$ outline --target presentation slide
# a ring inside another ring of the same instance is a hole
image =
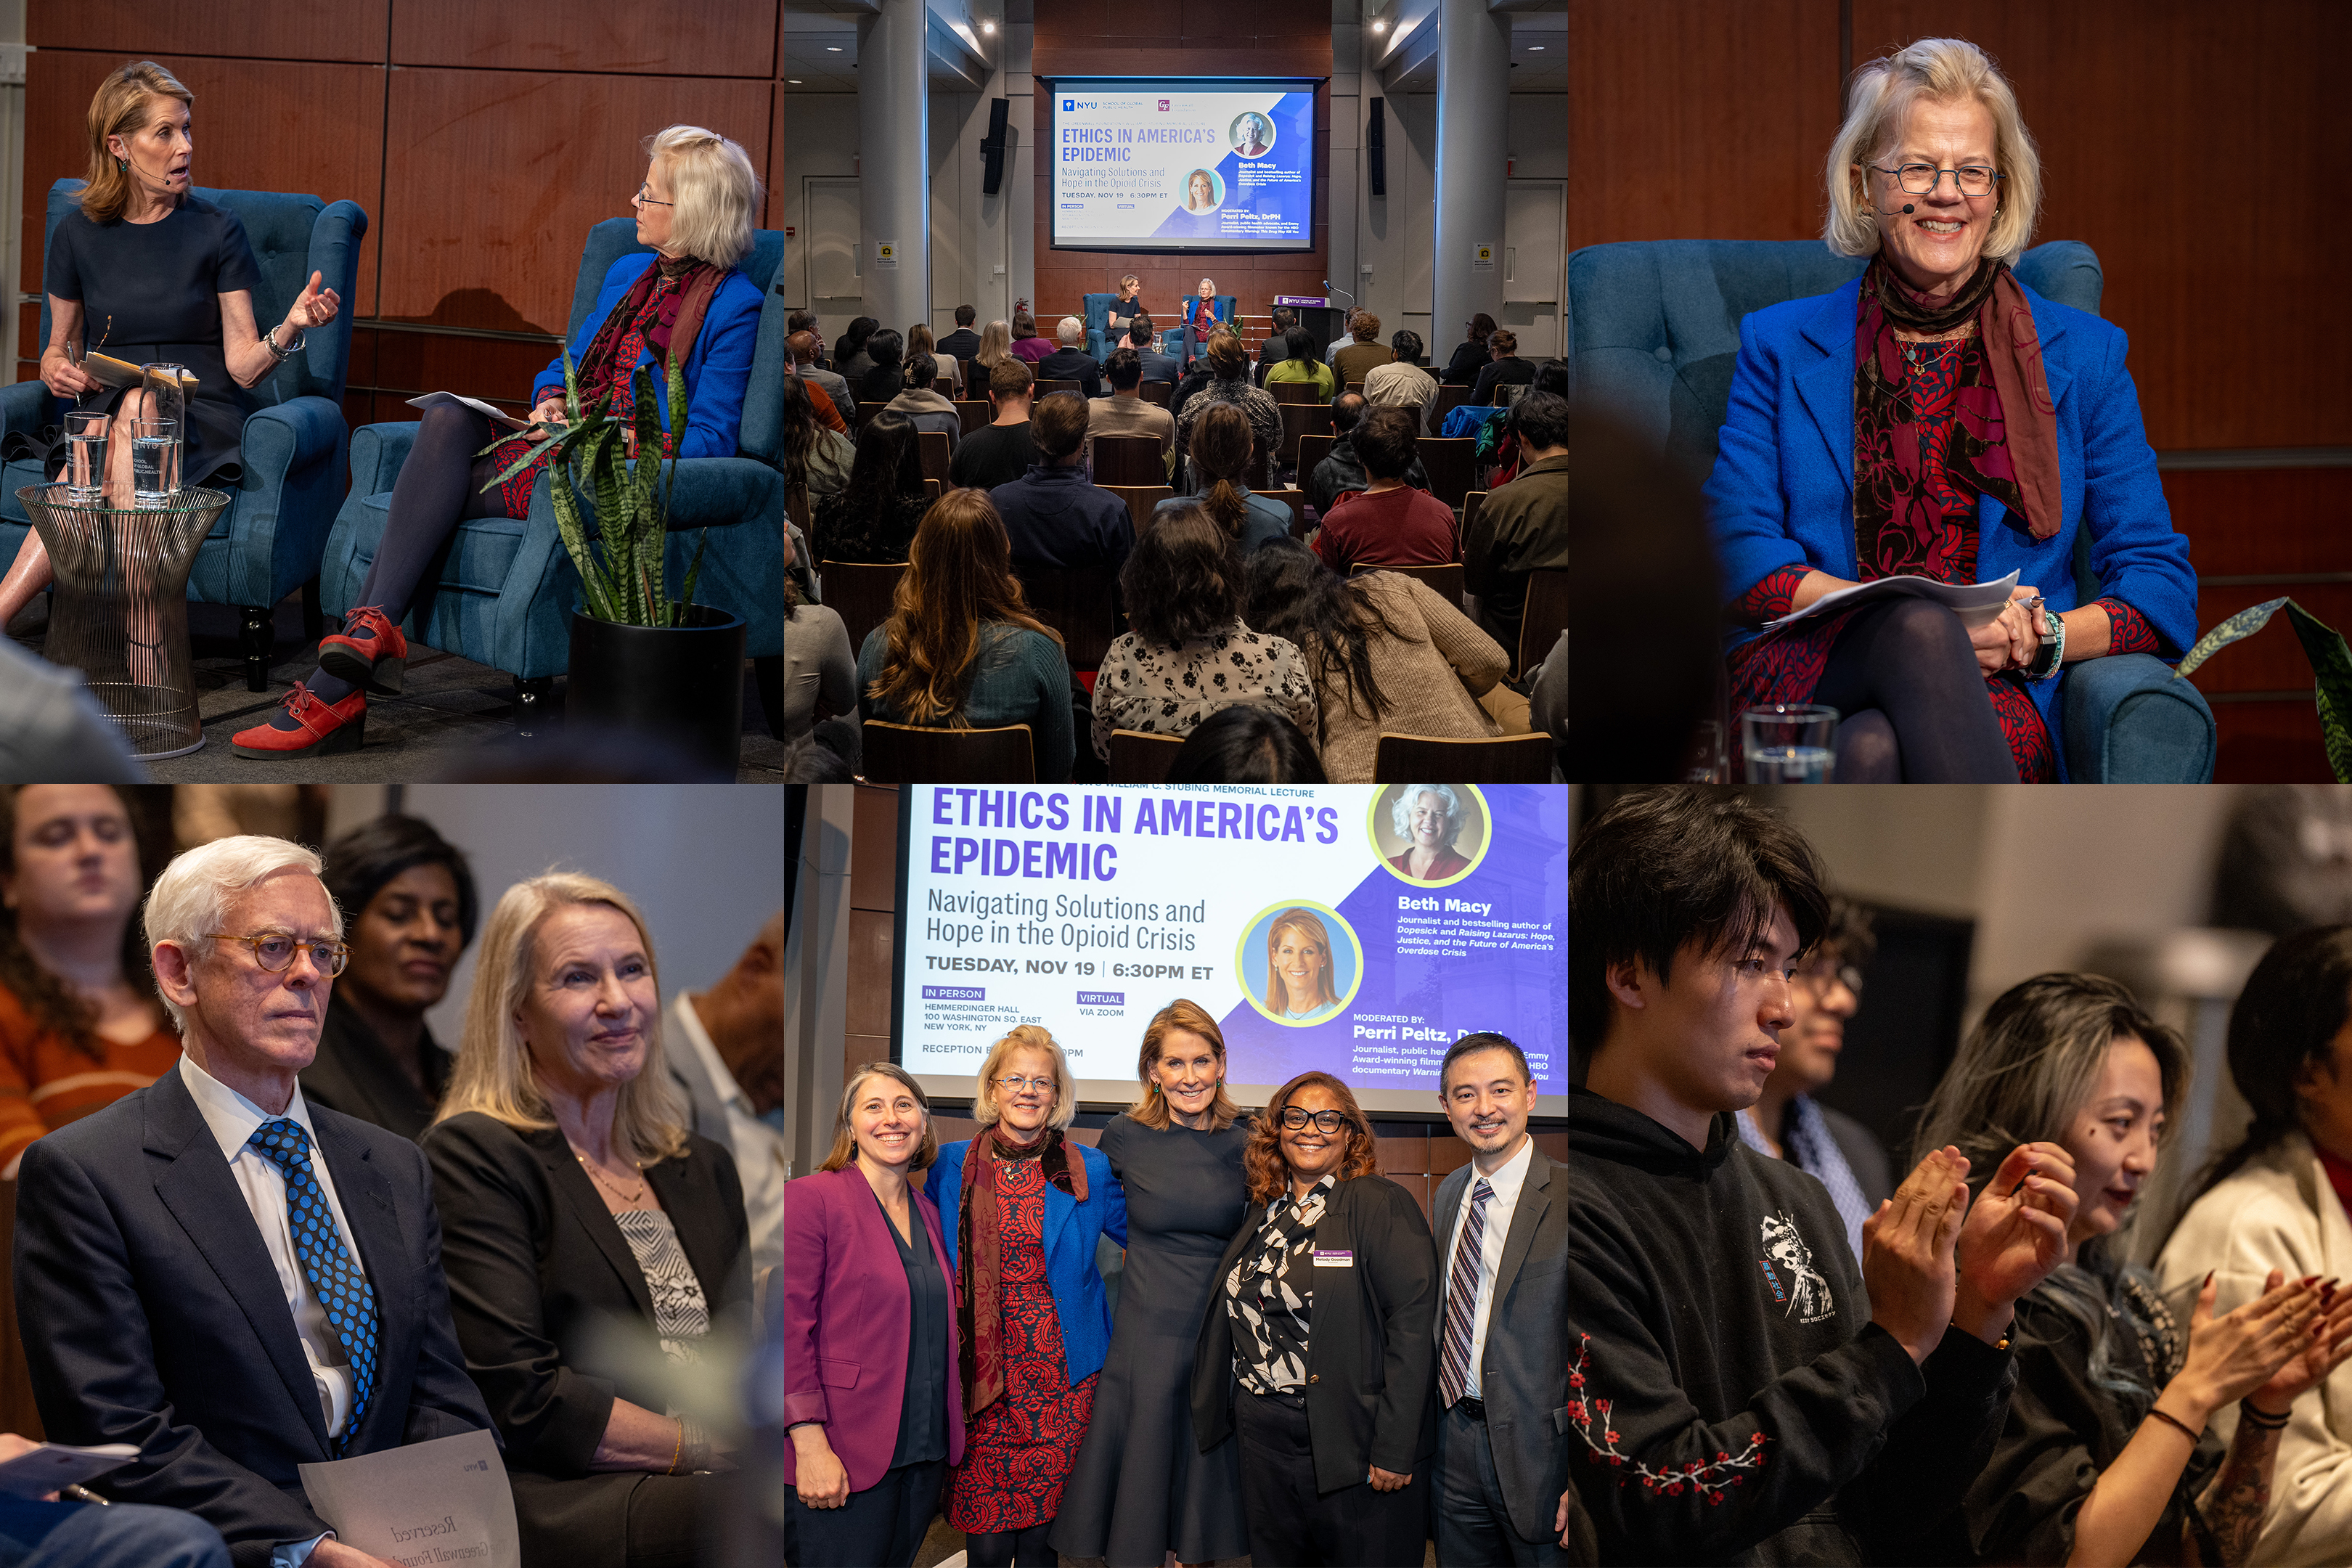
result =
[[[1057,81],[1052,92],[1052,246],[1056,248],[1238,252],[1312,250],[1315,82],[1299,80],[1191,80],[1167,84],[1076,79]]]
[[[896,1057],[936,1096],[969,1099],[982,1056],[1012,1026],[1040,1023],[1066,1047],[1085,1101],[1132,1102],[1143,1028],[1172,999],[1189,997],[1220,1021],[1234,1099],[1254,1105],[1298,1072],[1318,1068],[1345,1079],[1367,1110],[1433,1111],[1443,1054],[1464,1033],[1497,1030],[1521,1044],[1544,1098],[1566,1095],[1567,796],[1556,787],[1413,785],[1020,788],[923,785],[902,787],[893,1037]]]

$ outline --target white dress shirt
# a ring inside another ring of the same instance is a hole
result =
[[[1492,1192],[1486,1207],[1479,1281],[1474,1304],[1468,1373],[1464,1391],[1465,1397],[1482,1397],[1480,1370],[1496,1276],[1518,1196],[1531,1165],[1532,1138],[1524,1134],[1518,1151],[1497,1171],[1486,1178]],[[1474,1164],[1469,1170],[1467,1183],[1442,1257],[1442,1292],[1437,1317],[1437,1336],[1442,1350],[1450,1307],[1455,1252],[1462,1226],[1468,1218],[1480,1173]]]
[[[761,1121],[706,1031],[687,994],[679,994],[673,1009],[680,1037],[689,1044],[725,1108],[728,1142],[741,1182],[749,1225],[749,1254],[751,1272],[782,1262],[783,1186],[788,1163],[783,1134]]]

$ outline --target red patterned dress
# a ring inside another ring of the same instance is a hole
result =
[[[1042,1237],[1046,1184],[1038,1159],[991,1160],[998,1208],[1004,1395],[967,1421],[964,1462],[951,1472],[946,1517],[952,1527],[970,1535],[1025,1530],[1054,1519],[1059,1511],[1064,1484],[1091,1419],[1098,1373],[1072,1386],[1057,1313],[1047,1280]]]
[[[1958,338],[1942,342],[1904,344],[1908,389],[1921,437],[1922,470],[1929,490],[1941,502],[1941,518],[1908,553],[1916,574],[1948,582],[1972,583],[1977,580],[1978,533],[1976,496],[1950,482],[1943,458],[1956,419],[1960,367],[1969,340]],[[1821,616],[1744,644],[1730,653],[1733,714],[1756,705],[1810,702],[1846,615]],[[2055,747],[2022,675],[2010,670],[1987,677],[1988,690],[2022,782],[2054,782],[2057,776]],[[1734,617],[1751,626],[1788,615],[1806,569],[1788,568],[1766,575],[1731,605]],[[2154,652],[2159,644],[2153,627],[2138,612],[2116,598],[2095,600],[2110,616],[2112,653]],[[1866,560],[1859,567],[1864,581],[1879,574]]]
[[[609,413],[625,420],[633,420],[635,412],[633,374],[646,352],[647,336],[671,299],[685,284],[686,277],[657,276],[646,301],[623,329],[612,353],[600,363],[576,367],[581,405],[584,412],[610,389],[613,396]],[[508,517],[528,518],[538,477],[550,459],[545,456],[501,481],[500,491]],[[519,434],[498,444],[491,455],[495,472],[501,472],[530,450],[536,437]],[[670,456],[675,445],[675,433],[665,432],[663,456]],[[657,379],[667,373],[658,356],[651,371]]]

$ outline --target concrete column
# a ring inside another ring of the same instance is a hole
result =
[[[1489,10],[1486,0],[1440,0],[1433,259],[1433,310],[1429,351],[1439,365],[1464,337],[1464,321],[1482,311],[1499,319],[1503,301],[1502,252],[1508,136],[1510,17]],[[1483,267],[1477,264],[1476,247],[1492,246],[1492,258]]]
[[[879,11],[861,16],[858,28],[860,254],[865,312],[900,334],[929,317],[929,222],[928,47],[928,0],[880,0]]]
[[[793,918],[784,946],[785,1036],[784,1112],[788,1175],[812,1173],[830,1151],[839,1099],[845,1086],[850,859],[856,791],[851,785],[810,785],[803,844],[785,847],[795,858],[786,870],[798,879]]]

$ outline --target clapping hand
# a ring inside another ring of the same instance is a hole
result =
[[[314,271],[301,294],[289,310],[284,323],[289,331],[287,342],[292,335],[326,323],[336,316],[340,308],[340,296],[334,289],[322,287],[323,272]]]
[[[2173,1382],[2200,1402],[2205,1415],[2272,1385],[2294,1363],[2311,1354],[2315,1321],[2325,1329],[2322,1309],[2323,1297],[2316,1276],[2284,1284],[2283,1271],[2273,1269],[2263,1296],[2218,1318],[2213,1313],[2218,1284],[2210,1274],[2200,1292],[2190,1319],[2189,1349],[2184,1368]],[[2275,1412],[2290,1401],[2279,1396],[2276,1405],[2257,1401]]]
[[[2263,1386],[2245,1397],[2259,1410],[2267,1415],[2284,1414],[2299,1395],[2322,1383],[2352,1354],[2352,1294],[2342,1291],[2333,1279],[2318,1282],[2319,1310],[2298,1350]],[[2277,1290],[2284,1282],[2284,1271],[2273,1269],[2266,1282],[2266,1290]]]
[[[2037,1142],[2014,1148],[1967,1213],[1957,1247],[1958,1279],[1957,1320],[1973,1330],[1980,1320],[2004,1320],[2011,1304],[2039,1284],[2063,1259],[2067,1230],[2077,1206],[2073,1162],[2062,1146]]]
[[[1916,1363],[1923,1363],[1939,1342],[1953,1316],[1957,1283],[1955,1246],[1969,1200],[1965,1181],[1969,1162],[1954,1147],[1932,1151],[1864,1224],[1862,1266],[1874,1321],[1895,1336]]]

